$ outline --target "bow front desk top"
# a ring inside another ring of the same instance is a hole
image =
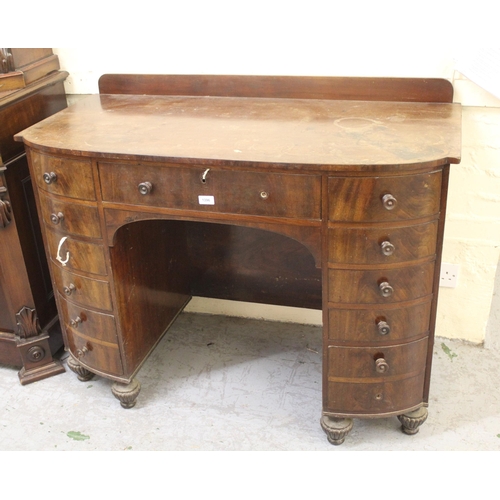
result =
[[[22,138],[27,145],[34,144],[47,151],[65,152],[87,156],[110,157],[147,158],[184,163],[195,160],[200,164],[214,164],[233,166],[278,165],[285,168],[341,171],[346,167],[373,170],[373,166],[430,166],[460,162],[460,148],[461,108],[458,104],[345,101],[298,99],[172,96],[95,95],[78,102],[54,118],[50,118],[22,133]]]

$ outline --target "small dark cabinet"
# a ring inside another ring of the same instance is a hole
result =
[[[8,91],[0,92],[0,364],[20,367],[19,376],[21,384],[27,384],[63,372],[65,368],[52,357],[62,347],[62,337],[47,263],[27,160],[23,145],[15,142],[13,136],[20,131],[67,107],[66,97],[63,83],[69,73],[60,71],[57,56],[53,55],[51,49],[0,49],[3,63],[0,69],[0,81]]]

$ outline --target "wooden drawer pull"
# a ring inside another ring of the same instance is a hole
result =
[[[383,195],[382,200],[383,205],[386,210],[392,210],[396,207],[397,203],[397,201],[395,197],[391,194],[387,194]]]
[[[65,294],[65,295],[70,296],[75,290],[76,292],[76,286],[72,283],[69,285],[64,287],[63,290]]]
[[[149,182],[143,182],[138,185],[138,187],[139,193],[142,195],[146,195],[151,193],[153,185]]]
[[[82,318],[79,316],[77,316],[77,317],[71,320],[70,321],[70,326],[74,328],[78,328],[78,325],[82,323]]]
[[[58,214],[53,213],[50,217],[52,223],[56,225],[58,225],[63,219],[64,221],[64,214],[61,212],[56,213]]]
[[[43,174],[43,179],[46,184],[51,184],[57,181],[57,174],[54,172],[47,172]]]
[[[389,256],[393,255],[394,251],[395,251],[395,247],[391,242],[387,241],[383,241],[380,246],[381,246],[382,255]]]
[[[375,360],[375,368],[378,373],[385,373],[389,370],[389,366],[385,359],[383,358],[379,358]]]
[[[394,290],[393,288],[388,282],[384,281],[379,284],[379,289],[382,296],[383,297],[389,297],[393,294]]]
[[[391,329],[389,324],[384,320],[381,320],[377,322],[377,328],[380,335],[387,335],[390,333]]]

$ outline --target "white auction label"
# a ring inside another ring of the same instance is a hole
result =
[[[214,205],[215,203],[214,196],[200,195],[201,196],[198,196],[200,206],[201,205]]]

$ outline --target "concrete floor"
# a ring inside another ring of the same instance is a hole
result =
[[[347,451],[472,450],[500,450],[500,392],[497,388],[500,362],[500,352],[445,339],[436,339],[428,419],[416,436],[402,434],[398,419],[354,420],[354,428],[342,446],[330,446],[319,424],[321,409],[321,327],[188,313],[183,312],[137,375],[143,387],[134,409],[124,410],[112,395],[110,381],[97,377],[88,382],[80,382],[72,371],[25,386],[19,384],[16,369],[0,366],[0,451],[45,450],[103,451],[138,450],[282,450],[343,452]]]

